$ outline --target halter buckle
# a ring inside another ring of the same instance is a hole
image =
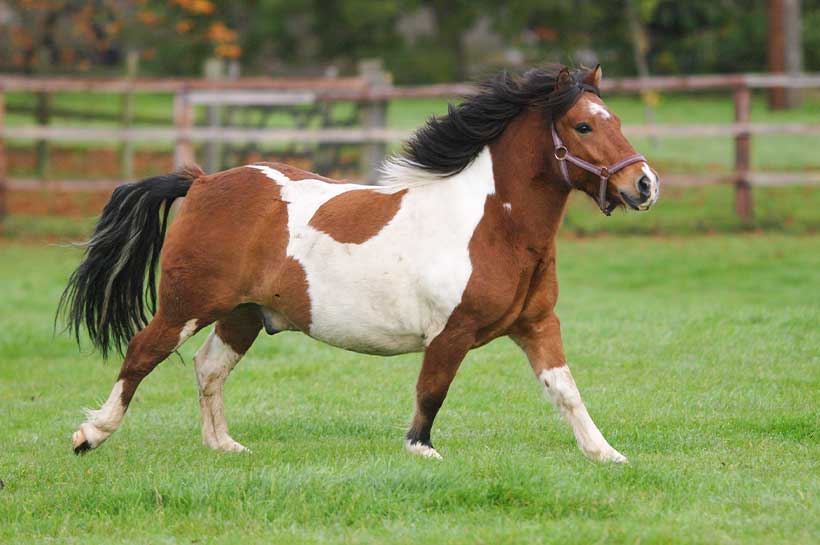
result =
[[[599,176],[604,179],[608,179],[610,177],[610,173],[607,167],[600,167],[600,171]]]
[[[554,155],[555,159],[559,161],[564,161],[568,154],[568,149],[564,145],[560,145],[555,148]]]

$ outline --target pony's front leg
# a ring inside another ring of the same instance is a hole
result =
[[[579,447],[586,457],[594,461],[601,462],[626,463],[627,459],[609,444],[591,418],[586,408],[565,360],[560,333],[559,319],[554,314],[541,321],[523,324],[517,327],[511,336],[524,351],[538,379],[542,384],[551,400],[565,418],[572,428]]]
[[[430,344],[425,351],[422,368],[417,382],[415,412],[413,420],[406,436],[406,448],[410,453],[430,458],[441,459],[437,451],[433,448],[431,440],[431,429],[435,418],[445,398],[450,385],[462,361],[474,342],[472,336],[461,332],[444,330]]]

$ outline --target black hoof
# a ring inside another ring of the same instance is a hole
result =
[[[88,441],[84,441],[84,442],[73,449],[75,454],[75,455],[79,455],[83,454],[88,451],[92,449]]]

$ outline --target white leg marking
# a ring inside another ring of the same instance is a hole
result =
[[[409,453],[427,458],[438,459],[442,459],[438,452],[433,448],[418,442],[412,442],[409,440],[405,440],[405,448]]]
[[[179,340],[175,348],[175,350],[179,348],[183,343],[193,335],[196,330],[198,321],[197,319],[192,319],[187,321],[179,335]]]
[[[195,367],[200,396],[203,442],[212,449],[236,452],[249,450],[230,437],[226,420],[224,415],[223,386],[229,374],[241,358],[241,354],[236,353],[232,348],[221,340],[214,330],[194,357]]]
[[[119,428],[125,413],[125,408],[121,400],[123,381],[119,380],[114,386],[106,402],[97,410],[85,409],[86,420],[73,435],[73,445],[76,449],[86,441],[91,449],[97,447]]]
[[[621,463],[626,463],[627,459],[613,448],[609,444],[596,426],[588,413],[568,367],[563,366],[542,371],[538,377],[554,405],[559,409],[572,428],[579,447],[586,457],[594,461]]]

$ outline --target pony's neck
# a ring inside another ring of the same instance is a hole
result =
[[[531,110],[515,118],[498,139],[490,145],[496,189],[496,193],[509,210],[517,236],[532,249],[544,252],[551,249],[565,210],[570,189],[562,182],[554,165],[545,156],[551,148],[548,131],[541,114]]]

